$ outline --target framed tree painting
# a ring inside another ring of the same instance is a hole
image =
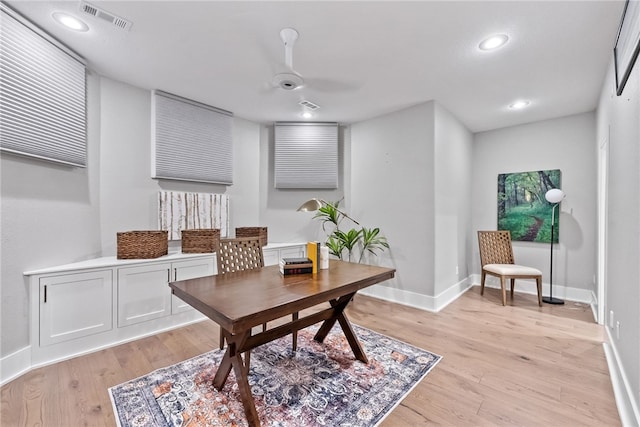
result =
[[[498,189],[497,193],[498,205],[498,230],[509,230],[513,241],[526,241],[546,243],[551,243],[552,204],[545,199],[545,195],[548,190],[561,187],[561,173],[560,169],[512,173],[498,174]],[[554,238],[554,243],[558,243],[559,229],[559,222],[556,218]]]
[[[640,52],[640,0],[627,0],[626,2],[618,32],[614,49],[614,64],[616,88],[617,96],[621,95],[635,63]]]

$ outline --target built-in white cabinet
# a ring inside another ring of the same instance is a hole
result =
[[[39,346],[45,346],[79,338],[94,334],[111,330],[113,326],[112,317],[112,307],[113,285],[111,270],[99,270],[90,272],[40,277],[39,282]]]
[[[215,274],[214,261],[213,256],[184,261],[137,266],[117,269],[118,275],[118,328],[194,309],[191,306],[171,294],[171,290],[168,286],[168,282],[207,276]],[[166,286],[158,286],[162,283]]]
[[[170,281],[171,263],[166,263],[144,265],[117,269],[117,310],[118,328],[171,315],[171,293],[167,285]]]
[[[172,263],[171,269],[172,281],[185,280],[199,277],[203,277],[215,274],[217,270],[214,266],[214,257],[208,257],[208,258],[184,261],[176,262]],[[191,306],[172,294],[172,306],[171,310],[172,314],[194,310]]]
[[[286,247],[282,247],[277,249],[269,250],[264,250],[263,255],[265,266],[275,265],[279,264],[280,258],[286,258],[290,257],[292,258],[305,256],[306,252],[306,245],[298,245],[296,246]]]
[[[114,257],[105,257],[23,273],[29,278],[31,297],[30,302],[31,362],[34,367],[108,347],[202,320],[207,318],[172,294],[168,282],[207,276],[216,273],[215,254],[193,254],[172,253],[155,259],[119,260]],[[266,265],[276,265],[282,257],[304,257],[306,244],[291,244],[268,244],[263,250]]]

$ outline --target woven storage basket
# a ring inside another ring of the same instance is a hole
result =
[[[237,238],[248,237],[258,237],[262,246],[266,246],[268,242],[267,227],[236,227],[235,231]]]
[[[168,231],[129,231],[125,232],[117,232],[117,259],[146,259],[159,257],[168,253]]]
[[[220,239],[220,229],[191,229],[187,230],[182,230],[182,253],[206,253],[215,252],[218,247]]]

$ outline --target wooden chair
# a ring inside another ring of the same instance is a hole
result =
[[[255,238],[220,239],[219,245],[216,253],[217,263],[217,274],[224,274],[264,267],[264,260],[262,248],[259,240],[256,236]]]
[[[515,281],[517,279],[536,279],[539,306],[542,306],[542,274],[540,270],[530,267],[515,264],[510,233],[509,231],[478,231],[478,238],[480,257],[482,269],[481,280],[481,296],[484,292],[485,280],[487,274],[500,278],[502,294],[502,303],[506,306],[506,293],[505,280],[510,278],[510,291],[511,297],[513,300]]]
[[[264,259],[262,245],[258,236],[255,237],[241,238],[220,239],[219,245],[216,253],[217,265],[217,274],[224,274],[264,267]],[[297,350],[297,332],[293,332],[293,351]],[[220,349],[224,348],[224,336],[221,327],[220,332]],[[292,314],[293,320],[298,320],[298,313]],[[263,326],[263,333],[266,329],[266,322]]]

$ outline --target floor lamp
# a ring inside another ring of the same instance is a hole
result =
[[[545,197],[548,202],[553,204],[552,209],[551,236],[550,272],[550,293],[549,297],[543,297],[542,301],[546,303],[558,305],[564,304],[564,300],[558,298],[554,298],[552,293],[553,283],[553,248],[554,242],[555,220],[555,209],[566,196],[562,190],[558,189],[552,189],[546,192]]]
[[[322,199],[312,198],[301,205],[296,211],[302,211],[306,212],[319,210],[323,205],[329,205],[329,203]],[[347,218],[354,222],[357,226],[361,224],[352,218],[345,213],[334,206],[335,210],[342,215]]]

